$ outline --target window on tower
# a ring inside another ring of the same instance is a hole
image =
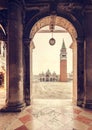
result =
[[[66,55],[61,55],[64,57],[66,57]]]

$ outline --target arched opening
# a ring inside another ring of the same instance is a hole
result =
[[[72,86],[73,71],[72,66],[73,68],[72,57],[72,49],[70,48],[72,44],[72,39],[69,33],[64,29],[58,26],[55,26],[55,30],[53,36],[54,39],[55,37],[56,42],[53,46],[49,44],[49,40],[51,37],[51,33],[49,30],[49,26],[48,26],[41,28],[35,35],[33,39],[33,40],[35,48],[33,50],[33,69],[33,82],[32,89],[33,91],[31,93],[32,99],[30,100],[37,98],[42,98],[47,99],[45,98],[52,99],[64,99],[66,98],[71,99],[73,95],[72,92]],[[63,43],[63,41],[66,49],[66,53],[68,54],[63,53],[61,57],[60,55],[61,51]],[[66,81],[62,80],[64,79],[60,79],[60,75],[62,75],[62,78],[64,77]],[[40,79],[44,77],[46,79],[43,81]],[[60,70],[63,71],[64,69],[64,73],[62,72],[60,72]],[[62,64],[65,62],[65,65]],[[66,65],[67,67],[64,66]],[[66,75],[67,73],[67,77]],[[66,93],[65,91],[66,89]]]
[[[85,92],[85,88],[86,82],[84,80],[84,73],[85,75],[84,66],[84,42],[83,31],[81,26],[79,22],[75,17],[68,14],[64,15],[61,12],[61,14],[53,16],[55,20],[55,25],[58,26],[62,27],[66,30],[68,31],[72,38],[73,43],[71,47],[73,48],[73,62],[74,60],[77,62],[74,62],[73,69],[74,72],[73,73],[74,77],[73,75],[73,101],[79,106],[83,106],[84,103],[85,105],[85,98],[84,100]],[[29,21],[26,27],[25,26],[24,35],[24,57],[25,61],[24,70],[24,77],[25,83],[24,85],[25,101],[28,106],[30,103],[30,89],[32,88],[32,65],[31,63],[30,65],[30,60],[32,64],[32,53],[34,47],[33,43],[33,39],[35,35],[42,27],[49,26],[50,24],[52,15],[48,16],[48,14],[44,13],[46,14],[42,13],[44,14],[39,14]],[[29,43],[30,45],[30,50],[29,47]],[[25,87],[26,85],[26,89]],[[31,88],[30,87],[31,85]]]
[[[78,86],[77,81],[78,83],[77,78],[78,80],[77,73],[77,43],[76,39],[78,36],[77,37],[77,32],[75,28],[71,22],[70,22],[66,19],[62,17],[56,16],[54,16],[55,22],[55,26],[63,27],[71,36],[72,39],[72,43],[70,47],[72,48],[73,54],[73,102],[77,103],[77,90]],[[48,16],[44,18],[35,23],[31,30],[30,35],[31,40],[32,38],[30,45],[32,45],[33,41],[33,39],[36,33],[42,28],[46,26],[49,26],[51,21],[51,16]],[[31,76],[32,74],[32,63],[30,69],[31,67]],[[46,80],[48,80],[47,77]],[[32,49],[31,52],[32,53]],[[32,56],[32,54],[30,55]],[[71,75],[72,77],[72,74]],[[32,82],[32,79],[31,80]]]

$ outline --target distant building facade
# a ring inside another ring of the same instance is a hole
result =
[[[39,78],[40,82],[54,82],[59,81],[59,77],[55,72],[51,73],[49,69],[46,73],[43,73],[43,71],[40,75],[39,73]]]

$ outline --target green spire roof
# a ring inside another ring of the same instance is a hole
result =
[[[63,38],[62,49],[66,49],[64,40]]]

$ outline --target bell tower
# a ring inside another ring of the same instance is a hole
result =
[[[66,48],[64,40],[63,41],[62,46],[60,52],[60,81],[62,82],[66,82],[67,80],[67,55]]]

